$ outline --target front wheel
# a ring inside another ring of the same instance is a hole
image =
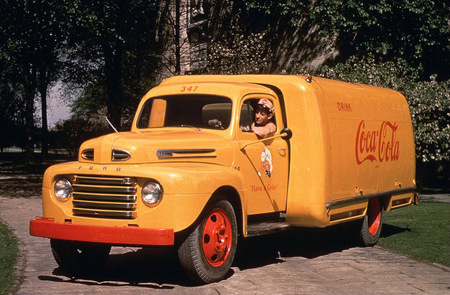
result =
[[[231,204],[227,201],[221,200],[208,212],[206,216],[190,235],[183,242],[178,251],[180,262],[187,276],[194,281],[201,284],[215,282],[224,279],[229,271],[233,262],[237,246],[237,223],[234,210]]]
[[[93,271],[101,269],[109,256],[111,246],[103,244],[88,243],[63,240],[51,239],[50,242],[53,255],[59,266],[70,274],[76,274],[80,272]]]
[[[359,236],[360,238],[360,242],[365,246],[372,246],[376,244],[380,236],[382,227],[382,209],[381,204],[379,198],[371,198],[369,200],[367,212],[363,219],[363,220]]]

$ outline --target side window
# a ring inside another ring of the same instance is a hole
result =
[[[153,100],[148,100],[142,109],[141,113],[137,122],[137,127],[140,128],[147,128],[149,124],[150,115],[152,107]]]
[[[254,108],[252,107],[251,100],[246,100],[243,104],[241,108],[240,119],[240,123],[239,125],[241,130],[245,132],[252,132],[251,128],[252,122],[253,124],[254,112]]]
[[[164,126],[165,115],[166,111],[167,104],[166,100],[162,99],[151,99],[146,102],[143,108],[137,123],[137,127],[140,128],[156,127],[160,127]]]

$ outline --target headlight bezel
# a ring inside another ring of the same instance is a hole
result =
[[[163,197],[163,190],[161,185],[157,182],[153,180],[148,180],[150,181],[145,182],[141,189],[141,199],[144,204],[148,206],[153,207],[159,204],[161,201]]]
[[[60,177],[56,178],[53,184],[53,193],[57,200],[62,201],[64,202],[69,200],[72,197],[73,193],[73,185],[69,178],[65,176]]]

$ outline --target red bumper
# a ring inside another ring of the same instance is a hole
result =
[[[96,226],[90,225],[82,225],[66,223],[55,223],[53,219],[38,217],[34,220],[30,220],[30,235],[55,239],[102,243],[121,245],[146,246],[167,246],[174,245],[174,233],[173,229],[165,229],[143,228],[129,226],[129,227]]]

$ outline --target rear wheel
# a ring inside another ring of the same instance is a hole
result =
[[[111,245],[88,243],[72,241],[51,239],[50,243],[53,255],[59,266],[71,274],[76,274],[80,272],[97,271],[103,267],[109,255]]]
[[[365,246],[372,246],[376,244],[380,236],[382,227],[382,209],[381,204],[379,198],[371,198],[369,200],[367,212],[363,219],[359,237],[361,242]]]
[[[237,244],[237,224],[233,206],[227,201],[223,200],[216,203],[201,222],[182,244],[178,251],[180,262],[187,276],[194,281],[198,283],[212,283],[224,279],[229,271],[235,255]]]

